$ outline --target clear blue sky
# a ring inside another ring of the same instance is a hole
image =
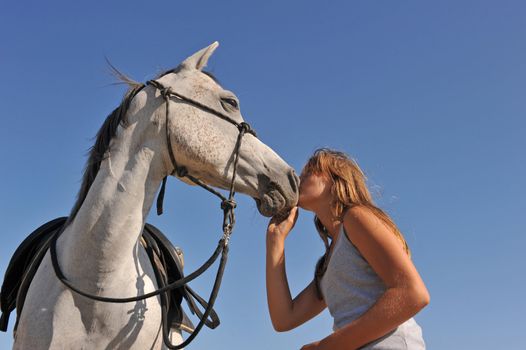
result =
[[[350,153],[365,170],[378,203],[394,217],[412,248],[414,262],[431,292],[431,304],[415,318],[422,326],[429,349],[524,349],[526,279],[525,275],[526,217],[526,4],[522,1],[266,1],[262,2],[236,1],[18,1],[0,2],[0,101],[1,115],[0,142],[0,217],[3,227],[0,249],[0,273],[4,272],[10,256],[22,239],[41,223],[68,213],[76,196],[87,151],[104,119],[119,103],[125,87],[113,86],[104,57],[137,80],[146,81],[161,70],[175,66],[186,56],[218,39],[220,45],[208,66],[225,87],[239,94],[243,114],[262,139],[299,170],[313,150],[324,145]],[[205,329],[189,349],[299,349],[301,345],[322,338],[331,332],[331,319],[327,312],[294,331],[282,334],[273,331],[267,314],[264,284],[264,244],[267,219],[259,216],[252,200],[239,195],[238,223],[232,242],[230,259],[216,307],[223,324],[214,331]],[[150,217],[186,254],[187,272],[195,268],[212,252],[219,236],[219,203],[208,193],[173,180],[168,185],[164,217]],[[314,230],[310,213],[303,212],[287,243],[287,269],[293,294],[299,292],[312,278],[314,264],[324,249]],[[206,296],[212,282],[212,272],[191,285]],[[10,347],[12,333],[0,333],[0,349]]]

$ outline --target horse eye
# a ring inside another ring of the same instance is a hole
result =
[[[237,109],[238,108],[238,104],[236,100],[231,98],[226,98],[222,99],[222,100],[231,106]]]

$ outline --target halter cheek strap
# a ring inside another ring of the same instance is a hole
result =
[[[195,184],[198,185],[217,196],[222,200],[221,208],[229,205],[223,203],[228,202],[232,203],[235,209],[235,201],[233,200],[234,192],[234,185],[242,137],[247,133],[251,134],[255,137],[258,136],[248,123],[244,122],[239,123],[223,113],[218,111],[203,104],[173,91],[170,87],[166,87],[156,80],[149,80],[146,84],[154,87],[159,90],[161,95],[165,101],[165,123],[167,144],[169,156],[174,169],[170,175],[176,175],[179,177],[186,177]],[[184,166],[179,166],[175,158],[171,141],[169,125],[169,119],[170,109],[169,111],[170,99],[174,97],[190,104],[197,108],[204,110],[236,126],[239,132],[234,151],[235,157],[232,180],[230,186],[230,193],[228,199],[218,192],[198,179],[189,174],[187,170]],[[161,188],[157,200],[157,214],[162,216],[163,210],[163,206],[167,177],[165,177],[162,182]]]

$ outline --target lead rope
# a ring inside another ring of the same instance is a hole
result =
[[[166,132],[169,155],[174,167],[172,174],[176,173],[180,177],[186,177],[196,184],[217,196],[222,200],[221,205],[223,212],[223,235],[219,241],[217,247],[210,258],[200,267],[190,274],[164,286],[152,292],[137,296],[124,298],[103,297],[87,293],[73,286],[64,275],[59,266],[56,249],[57,240],[65,229],[64,225],[50,242],[50,255],[53,268],[58,279],[67,287],[78,294],[90,299],[101,302],[116,303],[125,303],[143,300],[158,295],[166,301],[168,291],[182,287],[205,272],[215,261],[221,253],[221,258],[220,262],[208,304],[197,326],[187,339],[183,343],[176,345],[172,344],[169,338],[169,327],[167,315],[167,302],[162,303],[162,318],[163,340],[168,349],[180,349],[188,345],[197,335],[207,321],[217,297],[228,256],[229,242],[235,223],[234,209],[236,208],[234,185],[237,172],[237,167],[242,138],[247,133],[257,136],[248,123],[238,123],[227,116],[198,102],[176,93],[153,79],[146,84],[159,89],[165,101],[166,107]],[[228,199],[220,193],[200,180],[188,174],[186,168],[178,166],[173,153],[168,125],[169,117],[169,101],[172,96],[205,110],[235,125],[239,131],[234,150],[234,166]],[[167,177],[164,177],[157,201],[157,210],[158,216],[162,214]]]

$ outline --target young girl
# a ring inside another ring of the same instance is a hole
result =
[[[327,307],[334,320],[333,333],[319,341],[306,345],[301,349],[385,349],[394,350],[401,349],[420,350],[425,348],[421,330],[412,317],[429,303],[430,296],[410,257],[410,251],[401,233],[388,215],[374,205],[365,183],[365,176],[356,163],[343,153],[321,148],[309,159],[301,174],[300,193],[298,206],[315,214],[315,225],[326,246],[326,253],[317,263],[314,280],[295,298],[291,298],[285,270],[284,241],[295,223],[298,215],[297,207],[292,209],[287,218],[272,217],[267,230],[267,251],[266,274],[268,306],[273,326],[279,332],[294,329],[317,315]]]

